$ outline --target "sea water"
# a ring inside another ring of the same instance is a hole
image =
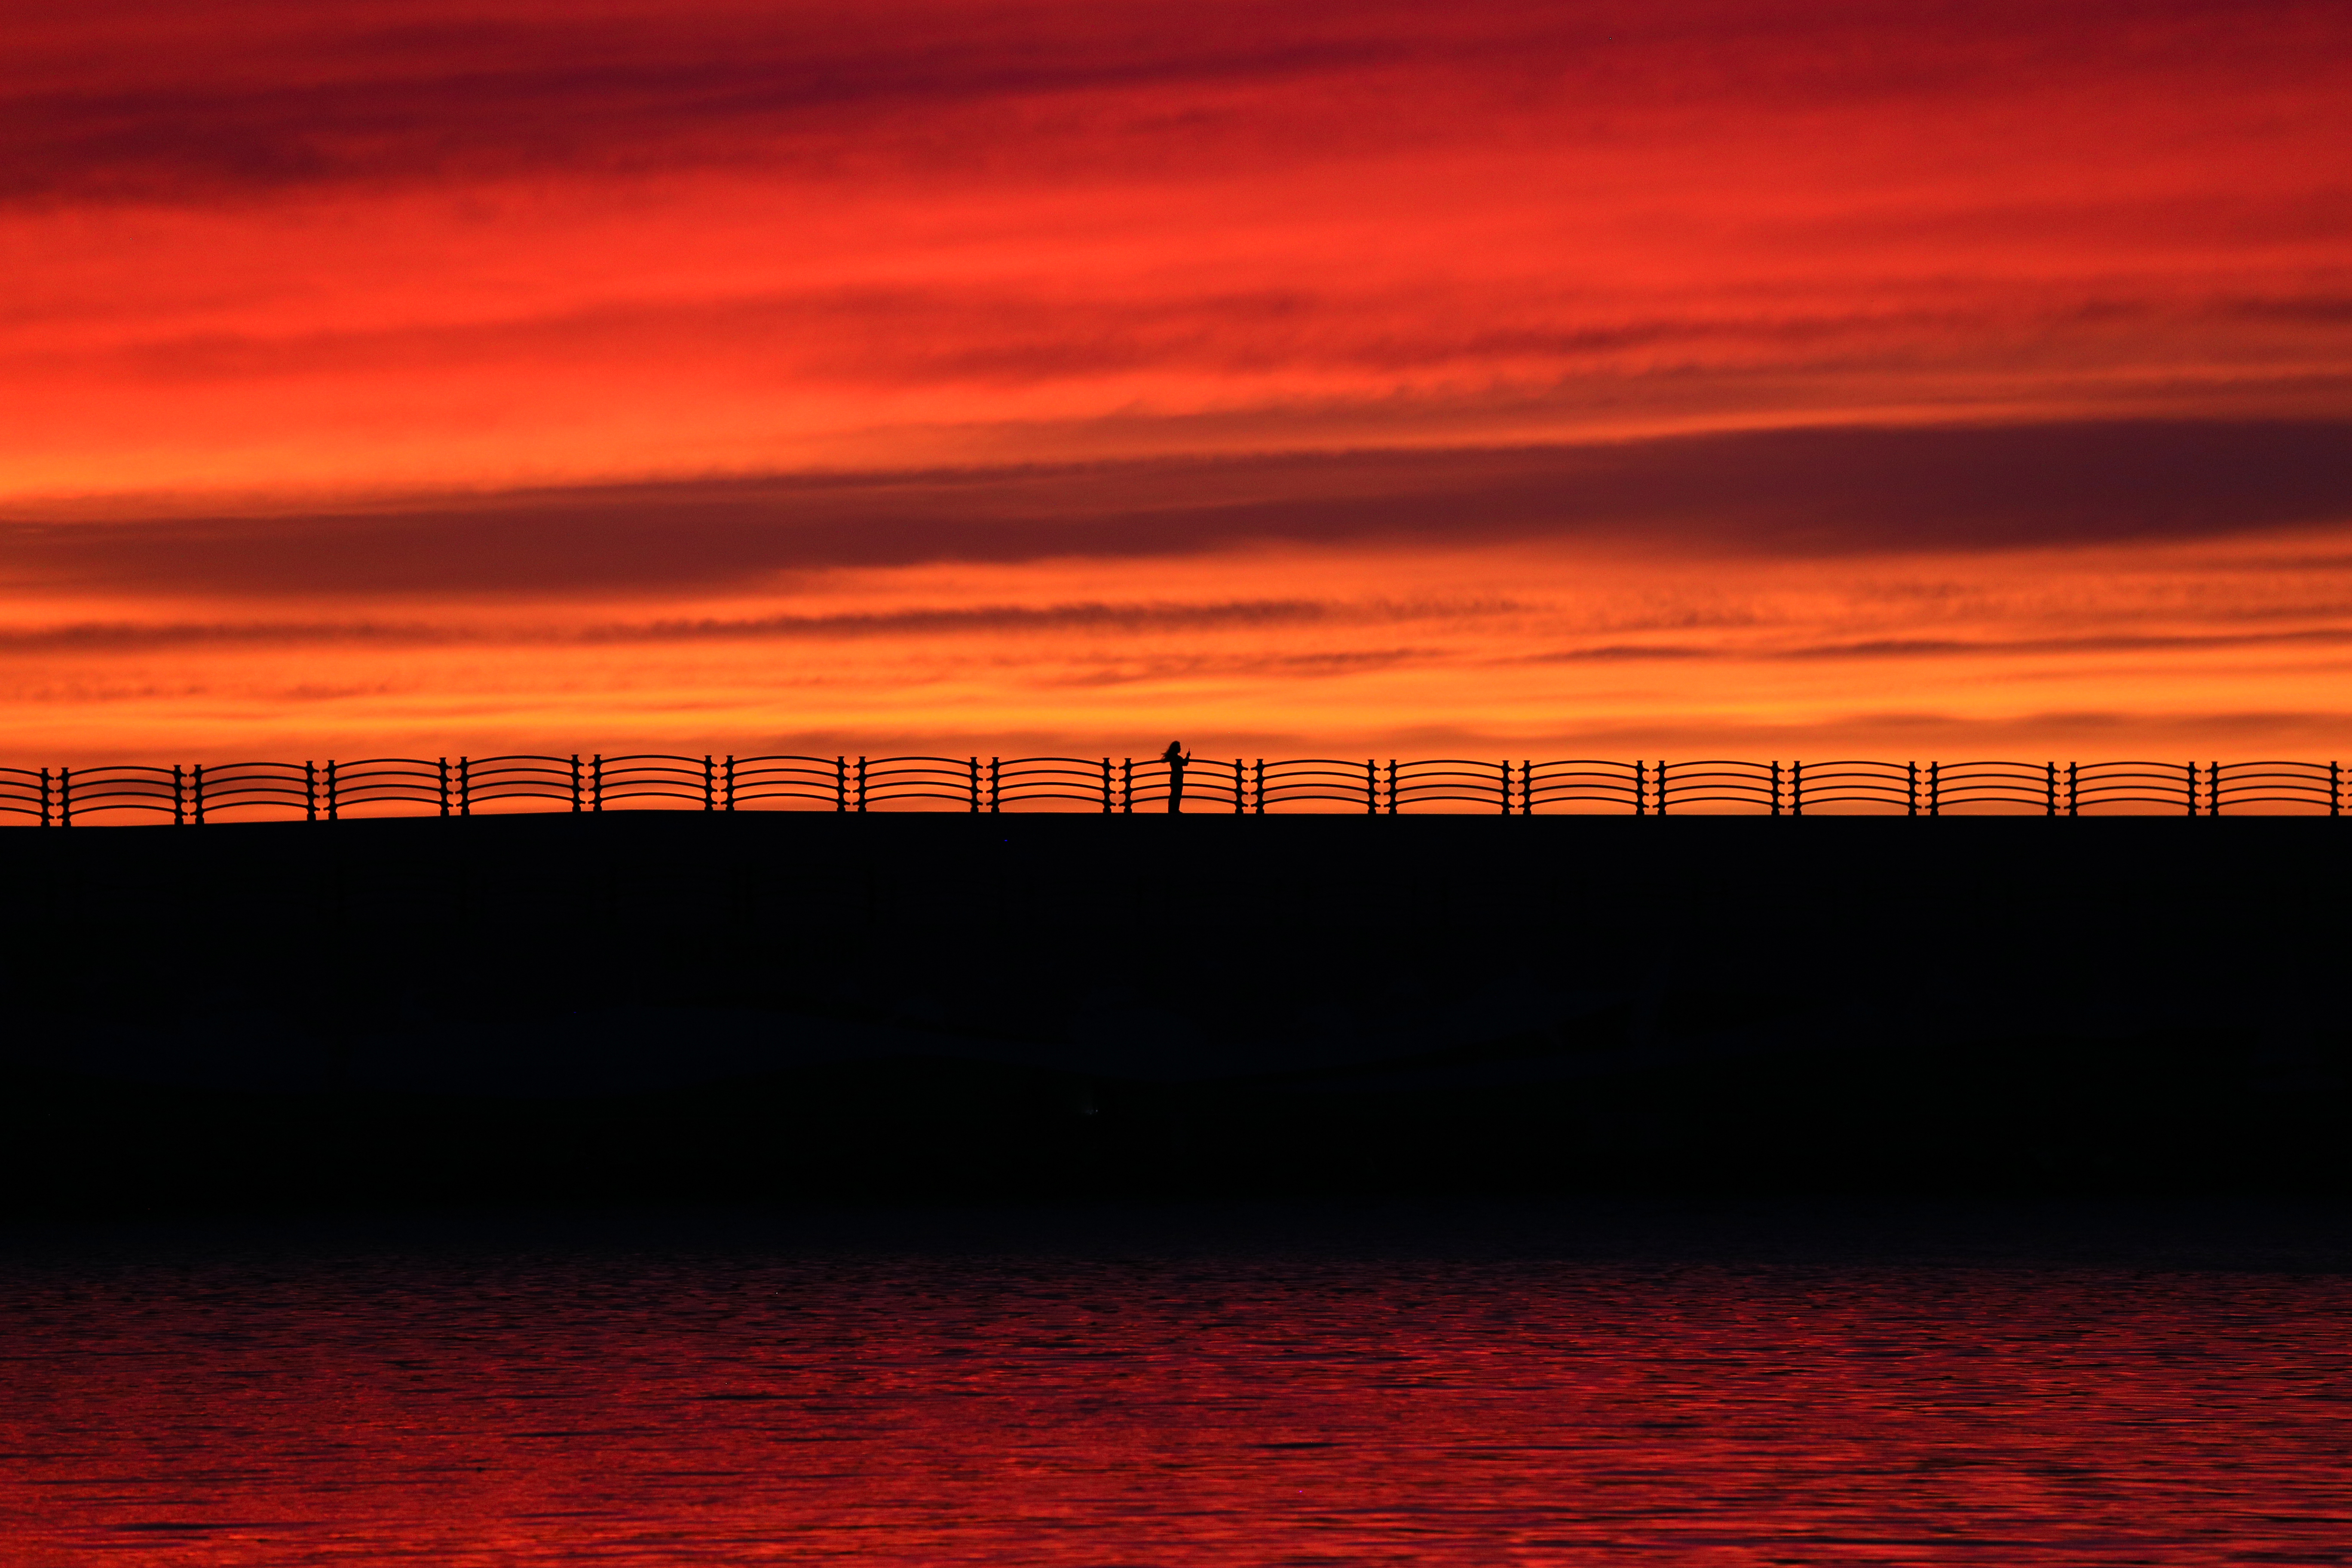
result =
[[[1436,1207],[838,1214],[793,1219],[662,1215],[49,1231],[16,1237],[0,1266],[0,1535],[9,1564],[715,1563],[2322,1563],[2352,1559],[2352,1254],[2327,1219],[2130,1211],[1969,1214],[1441,1205]]]

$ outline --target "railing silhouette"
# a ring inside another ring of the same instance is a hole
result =
[[[1057,809],[1118,814],[1166,811],[1180,783],[1184,811],[1252,816],[1296,809],[1389,815],[1438,809],[1511,815],[1614,812],[1633,815],[1872,813],[1910,816],[2287,813],[2342,816],[2348,801],[2339,763],[2275,761],[2242,763],[1798,762],[1391,759],[1192,760],[1177,773],[1163,759],[596,755],[342,761],[0,770],[0,820],[62,827],[92,818],[165,820],[184,826],[252,815],[332,821],[350,816],[474,814],[536,808],[586,813],[622,809],[961,810]]]

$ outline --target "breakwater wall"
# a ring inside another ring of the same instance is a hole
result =
[[[0,835],[0,1212],[212,1205],[632,1201],[1025,1193],[1503,1190],[2340,1190],[2349,1043],[2340,998],[2352,842],[2279,819],[1955,821],[1933,834],[1883,820],[1625,816],[1219,816],[615,812],[221,826],[205,832]]]

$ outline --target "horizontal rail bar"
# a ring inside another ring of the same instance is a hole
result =
[[[0,767],[0,816],[47,826],[145,813],[198,825],[221,813],[269,813],[333,821],[348,809],[457,816],[504,803],[547,803],[551,809],[595,810],[624,803],[668,803],[708,810],[796,806],[843,811],[906,806],[985,811],[1052,804],[1091,812],[1164,811],[1181,790],[1180,806],[1204,814],[1262,814],[1272,808],[1327,806],[1381,815],[1449,806],[1519,815],[1586,809],[1644,815],[1709,806],[1780,815],[1847,806],[1922,815],[2006,813],[2056,816],[2147,811],[2197,816],[2249,808],[2342,816],[2352,801],[2342,763],[2274,759],[2239,763],[2114,760],[2086,763],[1979,759],[1948,763],[1843,759],[1810,763],[1705,758],[1679,761],[1291,758],[1169,761],[1164,758],[696,756],[662,753],[566,756],[514,753],[480,758],[363,758],[349,762],[184,764],[106,763],[84,769]]]

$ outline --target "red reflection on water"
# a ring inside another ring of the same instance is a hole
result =
[[[2342,1562],[2347,1546],[2346,1281],[2331,1277],[1857,1266],[1751,1268],[1413,1261],[599,1258],[498,1262],[474,1258],[22,1271],[6,1282],[7,1374],[0,1389],[0,1517],[12,1564],[787,1561],[1254,1563],[1301,1562],[2197,1563]]]

